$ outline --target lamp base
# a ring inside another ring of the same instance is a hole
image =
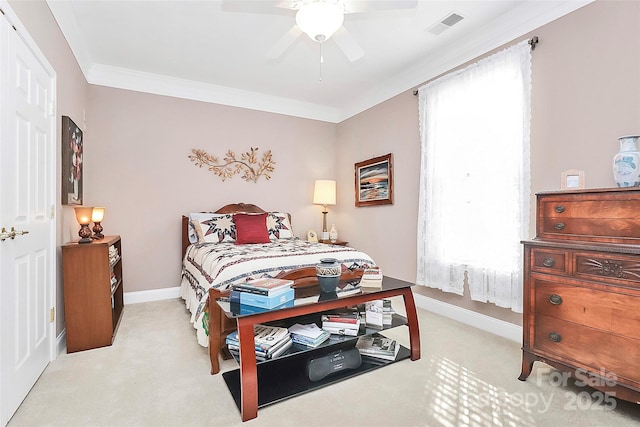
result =
[[[96,222],[94,223],[93,232],[94,233],[92,237],[92,238],[96,240],[99,240],[104,238],[104,235],[102,234],[103,228],[100,222]]]
[[[327,231],[322,231],[321,234],[321,239],[324,240],[329,240],[329,232]]]
[[[82,244],[86,243],[90,243],[94,240],[91,237],[91,231],[88,225],[89,224],[81,224],[81,227],[78,233],[78,235],[82,238],[77,242]]]

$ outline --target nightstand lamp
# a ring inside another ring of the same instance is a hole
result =
[[[77,221],[81,226],[78,235],[82,238],[77,242],[82,244],[86,243],[90,243],[92,241],[91,236],[92,233],[89,225],[91,221],[93,207],[74,207],[76,217]]]
[[[329,240],[329,233],[327,229],[326,214],[328,213],[326,205],[336,205],[336,181],[330,180],[316,180],[314,190],[313,203],[323,205],[323,209],[322,230],[321,239],[325,240]]]
[[[101,222],[103,221],[105,208],[103,207],[94,207],[92,211],[92,215],[91,219],[94,223],[93,230],[93,239],[99,240],[104,238],[104,235],[102,234],[103,228]]]

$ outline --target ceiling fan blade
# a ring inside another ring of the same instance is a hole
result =
[[[417,7],[418,0],[378,0],[374,1],[360,0],[345,0],[345,8],[347,13],[356,13],[369,12],[383,10],[412,9]]]
[[[227,12],[253,13],[260,14],[290,14],[290,12],[293,8],[294,4],[291,0],[221,0],[221,10]]]
[[[332,36],[332,38],[340,48],[347,58],[352,62],[356,61],[364,56],[364,52],[363,50],[355,39],[343,26]]]
[[[296,24],[290,30],[267,51],[267,58],[272,59],[276,59],[282,56],[287,49],[291,46],[302,33]]]

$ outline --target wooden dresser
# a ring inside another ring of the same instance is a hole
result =
[[[640,188],[628,188],[596,189],[538,193],[537,200],[536,239],[524,242],[524,283],[523,346],[522,371],[519,379],[525,381],[530,374],[535,361],[542,361],[561,371],[569,373],[582,382],[624,400],[640,403]]]

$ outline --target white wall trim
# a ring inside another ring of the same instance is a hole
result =
[[[56,343],[57,355],[66,353],[66,327],[58,336],[56,340]]]
[[[524,2],[516,8],[506,13],[479,30],[471,34],[453,46],[449,46],[432,52],[421,62],[393,76],[382,84],[378,84],[369,91],[354,99],[352,103],[342,108],[340,122],[360,113],[405,91],[419,86],[432,79],[490,51],[514,40],[580,8],[595,0],[582,0],[555,2],[545,2],[536,0]]]
[[[370,91],[354,97],[353,102],[338,108],[237,89],[108,66],[93,62],[87,45],[77,28],[71,8],[66,2],[46,0],[60,28],[65,28],[65,36],[88,82],[92,84],[226,105],[334,123],[339,123],[397,95],[413,88],[436,76],[517,38],[594,1],[588,0],[555,1],[525,0],[520,6],[498,18],[485,27],[465,38],[456,46],[430,53],[424,61],[396,74],[391,78],[377,83]]]
[[[286,115],[328,122],[337,123],[340,115],[338,110],[331,107],[234,88],[200,82],[100,64],[93,64],[86,75],[87,81],[91,84],[193,100]]]
[[[171,288],[166,288],[132,292],[128,292],[124,293],[124,305],[147,302],[179,298],[180,296],[180,287],[173,287]]]
[[[517,342],[522,342],[522,327],[508,322],[450,304],[415,293],[414,297],[417,307],[430,311],[434,313],[489,332],[507,339]],[[124,305],[155,301],[178,298],[180,297],[180,287],[174,287],[151,290],[124,293]]]
[[[518,343],[522,343],[522,327],[508,322],[466,309],[415,293],[414,297],[417,307],[421,308],[434,313],[486,331]]]

